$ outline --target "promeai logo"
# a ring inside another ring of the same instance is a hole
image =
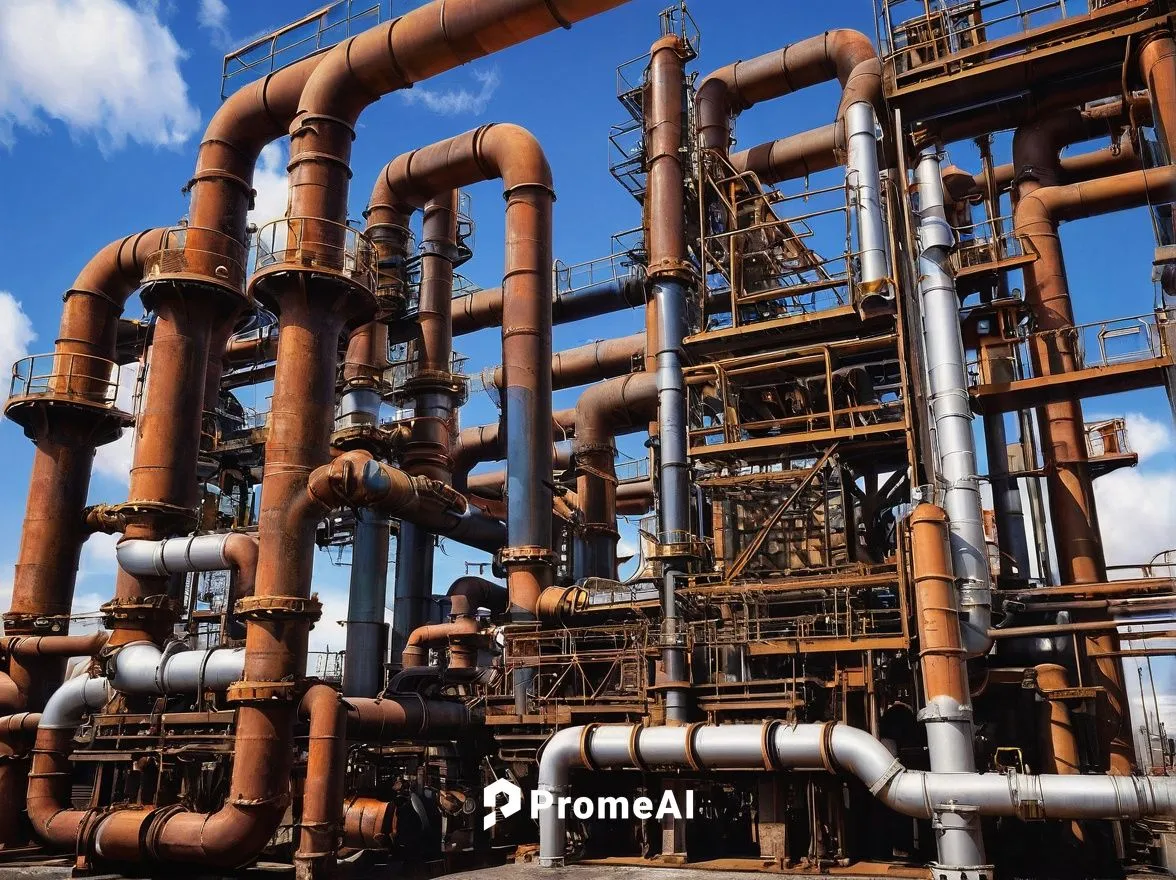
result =
[[[483,804],[488,812],[484,818],[484,829],[489,829],[495,825],[500,815],[504,818],[514,815],[521,809],[522,791],[520,787],[503,778],[499,778],[485,788],[483,792]],[[499,804],[499,797],[506,799],[504,803]]]
[[[537,790],[530,795],[530,817],[537,821],[544,810],[555,810],[560,820],[572,815],[580,819],[661,819],[668,818],[693,819],[695,811],[693,790],[685,791],[684,803],[680,803],[674,790],[666,790],[657,804],[649,797],[624,797],[602,796],[597,798],[556,796],[547,791]],[[495,825],[500,817],[505,818],[520,812],[522,802],[522,789],[506,779],[498,779],[483,790],[483,804],[487,811],[484,821],[484,828],[489,829]]]

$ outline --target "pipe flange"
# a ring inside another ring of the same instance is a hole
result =
[[[556,554],[548,548],[532,545],[506,547],[498,551],[498,558],[501,565],[506,566],[540,565],[553,565],[556,561]]]
[[[669,257],[650,264],[647,268],[647,278],[652,281],[658,281],[662,276],[688,283],[694,281],[697,277],[697,272],[694,266],[688,261]]]
[[[468,398],[468,380],[463,376],[446,371],[435,371],[419,370],[412,376],[407,378],[394,389],[390,397],[396,401],[403,402],[416,399],[420,395],[434,393],[446,394],[462,400]]]
[[[7,612],[2,615],[4,626],[4,634],[9,635],[43,635],[62,634],[68,631],[70,615],[45,615],[15,612]],[[12,650],[13,644],[9,644],[9,654]]]
[[[322,603],[314,596],[307,598],[291,596],[248,596],[238,600],[234,607],[234,613],[237,618],[249,621],[303,620],[313,623],[320,619],[322,611]]]
[[[583,728],[579,743],[579,749],[581,762],[586,769],[597,771],[601,769],[592,757],[591,746],[591,740],[595,730],[600,727],[600,723],[590,723]]]
[[[167,595],[157,594],[148,596],[137,596],[120,599],[116,598],[102,605],[99,609],[103,616],[104,624],[107,628],[114,628],[122,624],[152,624],[161,621],[171,622],[177,618],[178,604]]]
[[[700,759],[697,749],[696,740],[699,730],[705,726],[705,722],[695,722],[688,725],[685,732],[685,757],[688,765],[696,772],[703,772],[705,768]]]
[[[116,520],[124,526],[137,525],[145,525],[154,526],[181,534],[194,530],[198,523],[197,512],[191,508],[162,502],[138,501],[129,501],[103,507],[101,514],[94,515],[101,520],[112,521]]]
[[[342,452],[357,450],[368,451],[378,458],[387,458],[402,445],[402,439],[397,429],[386,429],[374,424],[360,424],[338,429],[331,435],[331,447]]]
[[[261,703],[275,701],[291,702],[301,698],[302,689],[297,681],[242,681],[231,684],[226,691],[226,698],[229,703]]]
[[[633,766],[643,772],[649,772],[650,768],[648,764],[643,758],[640,752],[640,736],[644,728],[640,725],[633,725],[630,732],[627,745],[628,749],[629,759]]]
[[[836,760],[832,744],[832,739],[836,725],[837,724],[826,722],[823,727],[820,740],[820,758],[825,769],[830,775],[839,775],[840,769]]]
[[[761,752],[764,768],[768,770],[781,770],[775,745],[775,732],[783,722],[779,720],[772,720],[764,723],[761,728]]]

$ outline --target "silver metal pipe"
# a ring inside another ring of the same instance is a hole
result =
[[[83,675],[67,679],[48,699],[42,711],[38,727],[42,729],[76,729],[86,713],[102,708],[114,695],[107,678],[93,678]]]
[[[970,816],[1012,816],[1028,819],[1087,819],[1132,818],[1176,814],[1176,778],[1097,775],[1033,775],[1017,773],[946,773],[907,770],[883,743],[864,730],[843,725],[769,723],[760,726],[747,724],[640,727],[629,725],[594,725],[566,728],[551,737],[540,752],[538,788],[556,799],[569,797],[569,771],[588,762],[595,769],[642,767],[688,768],[693,763],[702,770],[744,769],[821,771],[832,766],[857,777],[875,797],[892,809],[907,816],[936,820],[940,841],[940,863],[935,872],[953,878],[974,877],[976,867],[991,871],[988,866],[968,865]],[[566,851],[566,827],[556,808],[539,813],[541,866],[563,866]]]
[[[150,642],[135,642],[123,646],[112,655],[107,665],[107,677],[112,688],[121,693],[145,695],[159,695],[175,693],[197,693],[204,690],[222,691],[243,678],[245,648],[190,650],[181,642],[173,642],[163,649]]]
[[[240,533],[224,533],[155,540],[131,539],[120,542],[115,549],[118,565],[128,574],[146,576],[162,576],[181,573],[229,570],[234,566],[226,554],[226,545]]]
[[[988,565],[966,369],[965,351],[959,321],[959,304],[953,278],[946,263],[955,242],[954,233],[946,218],[938,149],[932,146],[923,150],[917,169],[919,208],[918,245],[919,290],[931,414],[937,452],[938,476],[943,485],[943,506],[948,515],[953,566],[958,585],[963,647],[971,657],[986,655],[993,645],[988,633],[991,621],[991,580]]]
[[[685,311],[686,289],[680,281],[666,278],[654,282],[653,293],[658,311],[658,350],[656,354],[659,444],[658,477],[659,521],[662,542],[678,544],[690,541],[690,510],[691,492],[689,480],[686,388],[683,370],[683,342],[686,330]],[[670,686],[666,693],[666,721],[682,724],[688,720],[687,665],[684,647],[679,644],[675,591],[675,566],[669,562],[663,581],[662,661],[664,671]]]
[[[845,119],[847,142],[846,180],[858,234],[858,257],[860,265],[860,281],[865,291],[872,294],[890,296],[888,246],[883,219],[881,196],[881,181],[877,151],[877,127],[873,106],[868,102],[857,102],[848,107]]]

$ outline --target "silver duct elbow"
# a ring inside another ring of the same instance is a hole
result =
[[[107,670],[110,684],[119,693],[146,695],[159,695],[177,693],[197,693],[203,690],[224,690],[243,677],[245,651],[243,648],[199,650],[187,650],[177,641],[163,650],[151,643],[141,642],[126,645],[111,657]]]
[[[940,162],[936,147],[923,150],[917,169],[919,204],[919,288],[930,409],[934,428],[939,477],[943,486],[943,509],[948,513],[952,562],[958,585],[963,646],[969,657],[985,655],[993,645],[988,633],[991,621],[991,577],[988,564],[966,368],[965,350],[959,322],[959,305],[954,280],[947,267],[948,256],[955,243],[954,233],[946,219]]]
[[[1091,775],[1045,775],[912,771],[905,768],[890,750],[866,731],[844,725],[767,723],[763,725],[701,725],[666,727],[635,727],[631,725],[595,725],[567,728],[552,736],[540,752],[538,788],[554,798],[569,797],[569,773],[572,768],[677,767],[701,769],[819,770],[833,768],[856,776],[875,797],[897,812],[917,818],[934,818],[938,824],[939,865],[954,871],[983,867],[974,864],[980,815],[1013,816],[1025,819],[1087,819],[1132,818],[1176,814],[1176,780],[1162,777]],[[562,866],[566,851],[566,826],[555,807],[539,812],[540,862],[544,867]]]
[[[867,295],[893,298],[887,242],[883,218],[881,194],[881,180],[877,151],[877,128],[874,110],[870,103],[862,101],[849,106],[846,115],[847,152],[846,181],[850,202],[857,228],[857,247],[861,289]]]
[[[77,728],[87,713],[101,708],[113,697],[113,692],[107,679],[78,676],[66,681],[51,695],[42,711],[38,728],[52,730]]]
[[[180,573],[229,570],[234,566],[227,552],[229,542],[240,537],[237,533],[230,532],[154,541],[137,539],[124,540],[116,546],[116,555],[119,566],[128,574],[144,576],[163,576]]]

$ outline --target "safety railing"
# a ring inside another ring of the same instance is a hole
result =
[[[1061,329],[1027,334],[1022,338],[1030,349],[1036,349],[1055,366],[1063,366],[1067,371],[1103,368],[1172,356],[1172,330],[1176,311],[1157,309],[1154,313],[1089,323]],[[1018,355],[1010,355],[1002,358],[985,361],[970,360],[968,367],[973,384],[986,385],[994,382],[1027,378]],[[995,379],[998,370],[1003,379]]]
[[[59,353],[51,353],[25,357],[15,362],[12,369],[9,404],[15,401],[33,398],[51,398],[74,401],[115,411],[119,402],[121,371],[119,364],[109,360],[87,355]]]
[[[221,99],[225,99],[238,83],[250,82],[334,45],[379,23],[383,16],[383,8],[389,0],[336,0],[278,29],[256,39],[224,56],[222,67]]]
[[[364,289],[375,290],[377,262],[375,249],[371,241],[365,234],[350,226],[319,218],[289,217],[273,221],[260,228],[255,237],[255,273],[275,266],[294,267],[321,270],[348,278]]]
[[[1013,217],[1002,217],[956,229],[957,245],[950,258],[950,266],[956,274],[978,271],[985,267],[996,265],[1026,255],[1022,241],[1013,231]]]
[[[209,228],[183,225],[167,230],[161,249],[149,255],[144,262],[142,285],[175,276],[197,276],[244,293],[246,279],[246,250],[242,243],[225,233]]]
[[[556,260],[553,265],[554,290],[559,294],[566,293],[628,277],[643,277],[644,267],[637,263],[626,253],[615,253],[610,255],[571,265]]]
[[[707,329],[750,324],[770,320],[820,312],[855,302],[860,253],[855,242],[855,226],[850,189],[846,182],[789,193],[765,188],[754,173],[736,171],[723,156],[708,154],[703,165],[701,187],[707,207],[700,221],[703,229],[704,299],[708,306]],[[834,251],[826,257],[815,249],[818,243]],[[724,293],[730,298],[730,306],[716,306]]]
[[[1085,436],[1088,456],[1092,458],[1105,456],[1129,454],[1131,450],[1129,442],[1126,421],[1122,418],[1116,418],[1085,424]]]
[[[635,482],[639,480],[647,479],[651,475],[649,458],[629,459],[618,460],[615,464],[615,474],[618,482]]]
[[[952,56],[994,41],[1026,33],[1032,29],[1064,19],[1068,13],[1066,0],[965,0],[961,2],[944,2],[940,0],[881,0],[880,8],[876,5],[879,32],[884,60],[893,64],[898,76],[924,66],[949,61]],[[1070,6],[1081,6],[1084,13],[1087,4],[1071,0]]]

